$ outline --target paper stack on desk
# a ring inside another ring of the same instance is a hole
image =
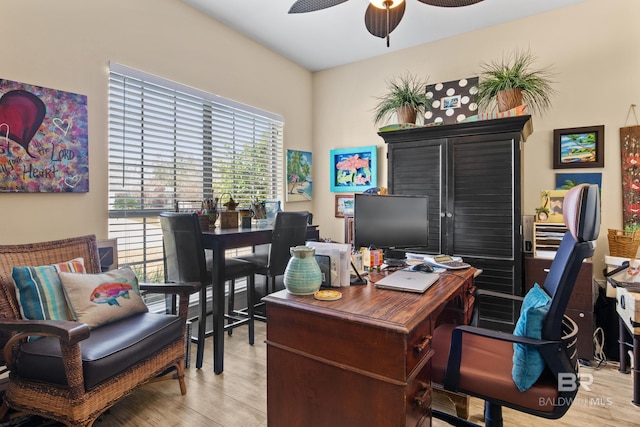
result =
[[[306,245],[316,249],[315,255],[328,255],[331,259],[331,286],[333,287],[350,286],[350,268],[351,244],[345,244],[331,243],[312,241],[307,241]]]

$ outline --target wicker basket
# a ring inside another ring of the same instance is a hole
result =
[[[608,238],[610,253],[611,256],[626,258],[635,258],[640,244],[640,230],[636,230],[633,234],[628,234],[621,230],[609,229],[608,234]]]

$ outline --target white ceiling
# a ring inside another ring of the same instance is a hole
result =
[[[193,7],[311,71],[318,71],[403,49],[440,39],[582,2],[586,0],[486,0],[470,6],[455,8],[443,8],[426,5],[416,0],[406,0],[406,9],[403,19],[391,35],[389,49],[384,39],[372,36],[365,28],[364,17],[369,0],[350,0],[339,5],[315,12],[300,14],[287,14],[288,10],[295,0],[181,0]]]

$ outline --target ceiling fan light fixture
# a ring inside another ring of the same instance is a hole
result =
[[[371,5],[375,7],[383,10],[387,8],[387,3],[390,10],[398,6],[404,2],[404,0],[370,0]]]

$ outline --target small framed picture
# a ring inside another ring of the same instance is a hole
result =
[[[541,206],[546,209],[547,217],[547,221],[560,223],[564,222],[563,212],[564,198],[568,190],[549,190],[541,192]]]
[[[553,169],[572,168],[589,168],[604,167],[604,125],[576,128],[558,129],[554,129]]]
[[[347,215],[353,215],[354,209],[354,195],[347,195],[341,194],[339,195],[335,195],[335,217],[339,218],[343,218]]]
[[[457,95],[455,96],[451,96],[442,98],[442,103],[441,108],[442,110],[454,108],[459,108],[461,105],[461,95]]]

